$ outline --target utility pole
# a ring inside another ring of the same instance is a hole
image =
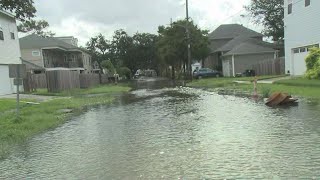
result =
[[[187,25],[186,29],[187,37],[188,46],[187,44],[188,58],[188,66],[187,64],[188,74],[189,75],[191,82],[193,79],[192,70],[191,49],[190,35],[189,26],[189,7],[188,0],[186,0],[186,15]]]

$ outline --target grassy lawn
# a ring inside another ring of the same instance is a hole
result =
[[[288,93],[292,95],[304,97],[316,98],[320,99],[320,80],[311,80],[300,78],[293,78],[295,79],[281,80],[273,84],[258,84],[257,88],[260,95],[262,95],[266,92],[272,93],[275,92],[281,92]],[[187,85],[194,87],[201,87],[208,88],[214,92],[217,88],[227,89],[225,90],[236,89],[251,92],[253,93],[253,84],[240,84],[234,85],[233,81],[240,80],[252,80],[252,78],[213,78],[215,79],[210,79],[198,80],[193,82]],[[259,77],[260,80],[266,78],[264,77]]]
[[[23,142],[37,134],[56,127],[62,124],[75,115],[81,113],[81,111],[87,107],[104,104],[109,104],[115,100],[111,93],[126,92],[130,90],[130,87],[118,86],[101,86],[85,90],[76,90],[73,95],[104,93],[103,95],[87,97],[89,96],[81,96],[63,97],[41,103],[40,105],[30,105],[21,107],[20,118],[16,118],[15,111],[7,111],[15,108],[15,99],[0,99],[0,159],[6,158],[10,154],[12,145],[14,145]],[[67,114],[58,111],[64,109],[72,109],[73,113]],[[64,94],[59,94],[59,96],[66,95]]]
[[[212,78],[206,79],[196,80],[190,83],[188,83],[188,86],[195,87],[199,87],[212,88],[230,86],[228,85],[234,84],[234,81],[253,81],[254,79],[254,77],[241,77],[239,78]],[[284,75],[276,76],[272,75],[274,76],[263,76],[257,77],[258,80],[262,80],[269,79],[273,78],[284,77]]]
[[[57,93],[52,93],[47,91],[47,89],[38,89],[37,92],[31,93],[35,95],[54,96],[74,96],[90,94],[106,94],[126,92],[130,90],[130,88],[124,84],[120,84],[118,85],[101,85],[99,86],[86,89],[74,89],[69,91],[65,91]]]
[[[14,99],[0,99],[0,113],[2,113],[2,112],[10,110],[15,108],[16,106],[16,100]]]

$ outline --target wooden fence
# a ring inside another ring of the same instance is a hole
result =
[[[27,73],[27,75],[25,79],[23,81],[24,87],[24,91],[27,92],[32,92],[36,90],[37,89],[43,89],[47,88],[46,74],[35,74]]]
[[[58,92],[65,91],[77,88],[80,88],[80,84],[79,73],[77,72],[70,71],[64,70],[60,70],[62,71],[48,71],[46,72],[47,86],[48,92]]]
[[[279,58],[275,59],[272,59],[260,62],[252,66],[252,69],[255,70],[257,76],[258,75],[278,75],[285,74],[285,59],[283,58]]]
[[[100,83],[100,79],[99,74],[80,74],[77,72],[70,71],[66,70],[62,70],[58,71],[48,71],[44,74],[32,74],[28,73],[26,78],[24,80],[24,88],[25,92],[32,92],[37,90],[35,89],[43,88],[47,88],[49,93],[50,92],[57,92],[66,91],[77,88],[88,88],[99,85]],[[101,78],[101,84],[106,84],[109,82],[108,79],[108,75],[102,73]]]
[[[80,81],[80,88],[87,88],[95,86],[100,84],[99,74],[81,74],[79,75]]]

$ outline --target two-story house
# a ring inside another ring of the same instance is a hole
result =
[[[0,95],[9,94],[10,94],[14,92],[14,88],[13,84],[12,79],[9,78],[9,69],[8,65],[11,64],[21,64],[21,60],[20,58],[21,56],[19,44],[17,27],[16,23],[15,16],[11,14],[4,11],[0,10]]]
[[[66,69],[74,71],[78,71],[80,73],[92,73],[92,61],[91,56],[88,51],[84,49],[77,46],[77,41],[73,36],[67,37],[42,37],[34,34],[26,36],[20,39],[20,43],[21,53],[23,61],[26,61],[35,65],[34,67],[43,67],[47,71],[61,69]],[[37,73],[38,69],[34,69],[34,73]]]
[[[286,73],[296,76],[300,76],[304,74],[307,70],[306,66],[305,59],[311,47],[319,47],[320,39],[320,23],[318,19],[320,17],[320,13],[319,9],[320,5],[320,0],[284,0],[284,9],[285,39],[285,47],[286,69]]]

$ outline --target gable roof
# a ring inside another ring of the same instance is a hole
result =
[[[25,64],[29,65],[32,69],[37,70],[44,70],[45,68],[40,66],[36,64],[31,62],[31,61],[24,60],[23,58],[20,58],[23,64]]]
[[[209,39],[232,39],[239,36],[258,37],[263,37],[263,35],[262,34],[245,27],[241,25],[237,24],[225,24],[218,27],[218,28],[209,34]]]
[[[20,48],[23,49],[42,48],[58,48],[56,47],[66,50],[74,50],[83,51],[78,47],[67,43],[57,38],[53,37],[49,37],[45,38],[34,34],[30,34],[32,35],[29,35],[19,39],[20,43]]]
[[[232,50],[233,48],[246,41],[251,37],[243,36],[241,36],[241,35],[233,39],[227,43],[223,46],[215,50],[214,52],[224,52]]]
[[[273,49],[273,44],[262,41],[260,41],[256,39],[249,38],[249,39],[245,41],[234,47],[234,48],[224,55],[224,56],[237,55],[251,54],[260,53],[273,53],[277,50]]]

